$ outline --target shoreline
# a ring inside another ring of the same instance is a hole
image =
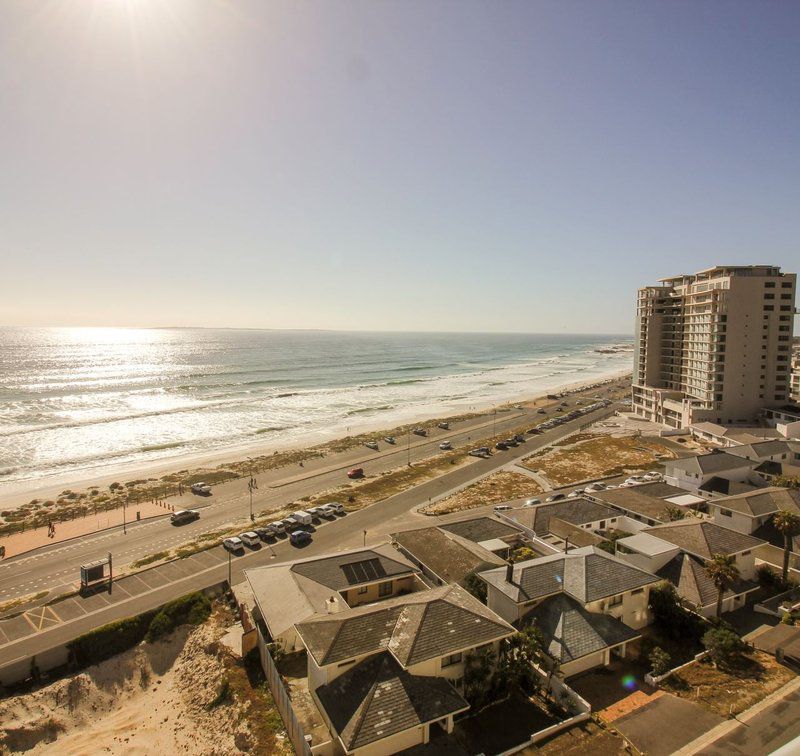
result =
[[[392,426],[387,428],[386,421],[377,416],[354,422],[347,426],[334,428],[328,431],[319,430],[303,433],[294,433],[283,440],[265,444],[256,440],[252,442],[204,452],[191,452],[150,461],[141,461],[105,466],[95,466],[87,470],[0,483],[0,510],[15,510],[27,504],[33,499],[56,499],[64,489],[79,490],[108,487],[112,483],[139,479],[156,478],[186,470],[203,470],[246,461],[248,457],[266,456],[275,452],[302,451],[367,433],[388,433],[402,426],[429,421],[433,419],[467,415],[478,417],[495,409],[511,405],[532,403],[543,398],[549,393],[574,392],[593,384],[611,383],[631,374],[630,368],[550,387],[534,394],[528,393],[517,394],[500,401],[466,408],[444,403],[439,407],[424,411],[412,411],[394,417]]]

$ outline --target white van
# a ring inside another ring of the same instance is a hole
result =
[[[297,525],[312,525],[313,516],[308,512],[301,510],[295,512],[291,515],[289,519],[293,520]]]

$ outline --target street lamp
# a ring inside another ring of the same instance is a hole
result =
[[[411,432],[409,429],[408,436],[408,441],[407,448],[408,460],[407,462],[408,466],[411,466],[410,458],[411,436]]]
[[[231,565],[231,552],[232,551],[228,550],[228,580],[229,588],[233,587],[232,586]]]
[[[123,534],[127,534],[126,525],[126,513],[127,495],[123,501]]]
[[[366,541],[367,529],[363,530],[363,542],[364,548],[366,545]]]

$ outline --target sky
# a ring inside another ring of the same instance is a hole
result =
[[[666,276],[724,264],[775,263],[793,272],[800,268],[800,4],[791,2],[497,1],[269,0],[4,0],[0,13],[0,325],[198,326],[377,330],[631,333],[636,289]]]

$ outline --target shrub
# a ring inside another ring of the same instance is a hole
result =
[[[666,673],[671,667],[671,662],[672,662],[670,654],[661,648],[657,646],[649,653],[649,660],[653,674],[656,676],[660,676]]]
[[[210,614],[211,608],[210,598],[201,592],[196,592],[175,600],[163,606],[153,619],[146,634],[145,638],[148,642],[152,642],[170,633],[181,624],[200,624],[206,620]]]
[[[654,621],[665,634],[674,640],[682,642],[688,642],[695,645],[699,642],[706,628],[701,618],[686,609],[682,600],[678,595],[673,585],[668,584],[650,591],[650,607],[652,611]]]
[[[136,645],[144,639],[155,613],[151,611],[135,617],[123,619],[100,627],[71,641],[67,646],[77,666],[86,666],[103,661]]]
[[[230,682],[228,678],[224,677],[221,682],[216,695],[206,706],[206,710],[211,710],[230,700],[231,696]]]
[[[760,586],[766,590],[770,591],[779,592],[788,589],[789,584],[784,582],[781,575],[777,573],[766,564],[763,564],[757,568],[757,579]]]
[[[464,581],[464,586],[467,591],[476,598],[485,604],[487,600],[487,585],[475,572],[471,572],[466,577]]]
[[[712,660],[715,664],[728,664],[736,657],[741,654],[744,648],[744,644],[740,637],[733,631],[723,626],[718,626],[707,631],[702,638],[702,643],[709,652]]]

